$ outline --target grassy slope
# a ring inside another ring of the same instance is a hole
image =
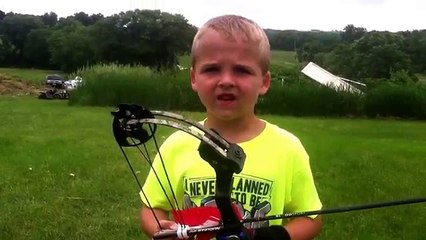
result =
[[[29,69],[9,68],[0,68],[0,72],[19,79],[31,82],[39,86],[46,77],[46,75],[51,74],[55,74],[59,73],[60,75],[60,72],[52,70],[47,70]]]

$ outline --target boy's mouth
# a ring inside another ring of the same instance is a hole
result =
[[[237,97],[233,94],[221,94],[217,96],[217,99],[221,101],[234,101],[236,98]]]

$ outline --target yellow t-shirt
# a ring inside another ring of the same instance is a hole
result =
[[[232,196],[244,209],[243,218],[248,218],[321,209],[322,205],[315,186],[309,162],[309,157],[298,138],[287,131],[265,121],[267,126],[258,136],[246,142],[237,144],[242,147],[246,155],[244,167],[241,173],[234,175]],[[143,189],[148,198],[151,207],[171,210],[171,206],[164,193],[155,174],[157,174],[170,201],[176,207],[173,197],[172,188],[180,209],[196,206],[212,204],[212,197],[215,191],[215,173],[213,168],[199,156],[198,149],[200,141],[194,137],[182,131],[176,131],[161,146],[160,151],[170,182],[170,186],[158,154],[155,159],[153,166],[155,172],[151,169],[145,182]],[[276,220],[270,224],[281,224],[282,220]],[[142,196],[142,201],[148,206],[147,200]]]

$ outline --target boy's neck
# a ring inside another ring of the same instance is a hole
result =
[[[256,137],[264,130],[265,126],[265,122],[261,120],[254,115],[248,118],[228,120],[223,120],[212,117],[208,117],[205,122],[204,125],[209,128],[213,129],[217,132],[224,138],[228,141],[234,143],[240,143],[251,140]]]

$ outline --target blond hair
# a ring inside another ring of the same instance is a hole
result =
[[[204,24],[198,31],[194,38],[191,51],[192,65],[194,66],[196,59],[196,53],[199,41],[206,32],[210,30],[214,30],[222,35],[226,38],[231,40],[240,39],[245,42],[258,46],[260,58],[260,63],[262,70],[264,73],[268,71],[270,67],[270,46],[268,38],[265,32],[258,24],[251,20],[241,16],[233,15],[223,15],[211,19]]]

